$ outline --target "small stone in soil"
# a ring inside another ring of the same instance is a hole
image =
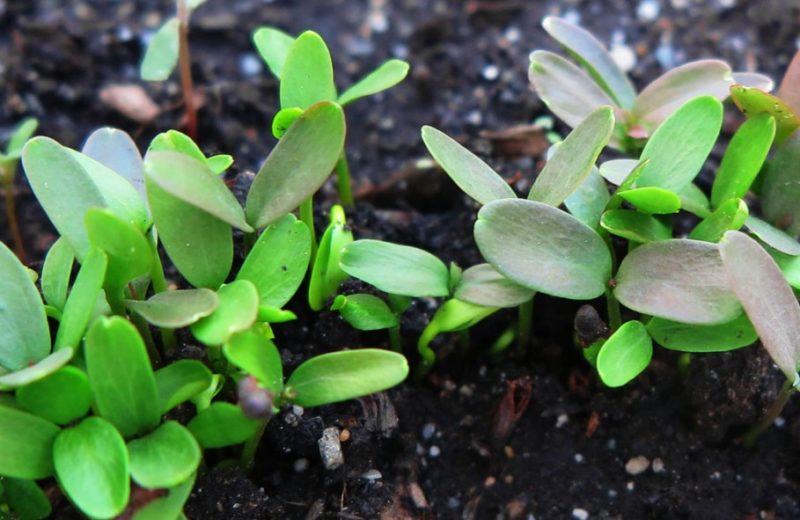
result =
[[[447,507],[450,509],[457,509],[459,508],[461,504],[460,500],[456,497],[450,497],[447,501]]]
[[[409,494],[416,508],[421,509],[425,509],[428,507],[428,503],[423,491],[420,486],[416,482],[412,482],[409,486]]]
[[[423,439],[428,440],[432,438],[435,433],[436,429],[435,425],[432,423],[426,423],[423,427],[421,432]]]
[[[361,478],[371,482],[379,481],[382,477],[381,472],[375,469],[371,469],[361,474]]]
[[[626,472],[631,475],[638,475],[642,473],[647,470],[650,465],[650,462],[648,458],[643,456],[637,456],[629,459],[625,466]]]
[[[652,463],[652,469],[654,473],[663,473],[665,470],[665,466],[663,460],[660,458],[655,458]]]
[[[556,428],[560,428],[567,424],[569,420],[569,419],[568,415],[564,414],[562,414],[557,417],[556,426],[555,424]]]
[[[339,428],[333,427],[324,429],[321,437],[318,442],[319,450],[324,467],[329,470],[335,469],[341,466],[344,462],[344,457],[341,448]]]
[[[584,460],[583,454],[577,453],[574,456],[574,461],[577,463],[582,463]]]
[[[660,5],[658,0],[642,0],[637,7],[637,17],[641,20],[647,22],[652,22],[658,18],[660,11]]]
[[[487,64],[482,71],[482,77],[488,81],[494,81],[498,78],[500,73],[499,69],[496,65],[492,64]]]
[[[293,466],[295,472],[300,473],[305,472],[308,468],[309,464],[309,460],[305,458],[300,458],[294,461]]]
[[[774,419],[773,423],[776,427],[781,428],[785,425],[786,421],[783,417],[779,416]]]
[[[576,520],[587,520],[589,517],[589,513],[585,509],[579,508],[575,508],[572,512],[572,518]]]
[[[434,445],[435,446],[431,446],[428,453],[430,458],[437,458],[441,453],[441,451],[439,447]]]

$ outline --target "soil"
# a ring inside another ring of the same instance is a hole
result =
[[[796,469],[800,436],[800,405],[794,400],[752,450],[738,440],[775,396],[782,378],[759,345],[730,353],[692,357],[688,364],[676,354],[659,348],[649,369],[633,383],[615,391],[601,386],[574,346],[572,323],[577,303],[536,296],[533,341],[526,353],[512,352],[496,361],[484,355],[488,346],[515,317],[506,310],[475,327],[467,354],[451,336],[435,344],[442,359],[426,382],[406,384],[376,397],[308,410],[285,410],[271,422],[250,475],[221,465],[200,476],[185,512],[192,519],[349,518],[678,518],[743,519],[800,517],[800,472]],[[349,218],[357,237],[376,237],[422,247],[465,268],[480,261],[470,234],[475,210],[444,175],[431,169],[419,137],[419,127],[429,123],[462,140],[524,192],[542,159],[541,136],[526,141],[529,153],[515,156],[504,141],[482,136],[481,131],[502,132],[548,114],[526,83],[527,54],[535,48],[554,48],[538,24],[543,14],[559,14],[578,20],[607,44],[614,41],[634,51],[637,60],[631,74],[640,89],[669,66],[702,57],[722,57],[739,70],[758,69],[778,79],[796,48],[800,8],[783,0],[739,1],[642,0],[641,4],[661,5],[655,20],[644,20],[636,1],[400,0],[209,1],[194,14],[191,36],[195,80],[204,95],[199,139],[204,151],[232,153],[236,158],[230,182],[244,183],[274,145],[268,126],[277,106],[277,82],[262,68],[249,40],[254,27],[273,24],[294,33],[313,27],[331,46],[339,87],[344,87],[390,56],[402,57],[412,64],[411,78],[387,93],[348,107],[350,161],[361,202]],[[19,119],[31,114],[41,119],[40,133],[76,148],[92,129],[106,124],[131,132],[142,148],[160,131],[182,125],[177,81],[142,86],[162,112],[148,124],[135,123],[101,101],[100,90],[114,84],[137,84],[143,39],[170,13],[171,1],[0,0],[0,143]],[[359,334],[331,313],[309,314],[298,297],[290,306],[300,319],[276,330],[288,369],[314,354],[357,346],[386,346],[389,340],[381,333]],[[20,174],[17,184],[18,211],[32,262],[39,261],[56,236]],[[340,429],[345,465],[330,472],[323,467],[316,442],[327,426]],[[408,353],[437,303],[418,300],[403,319],[402,330]],[[321,225],[334,190],[328,185],[317,200]],[[730,110],[726,136],[739,120]],[[0,239],[8,243],[7,226],[0,226]],[[65,505],[57,515],[70,515]]]

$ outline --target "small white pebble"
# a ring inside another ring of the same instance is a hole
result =
[[[300,406],[296,405],[292,405],[292,413],[298,417],[302,417],[304,412],[304,409]]]
[[[618,44],[613,44],[610,50],[610,54],[617,65],[625,72],[631,71],[636,64],[636,57],[635,53],[631,47],[623,43]]]
[[[515,43],[520,40],[521,35],[521,31],[515,26],[510,26],[504,33],[504,37],[511,43]]]
[[[309,460],[305,458],[300,458],[294,461],[293,466],[295,472],[300,473],[305,472],[308,468],[309,464]]]
[[[574,459],[576,463],[582,463],[584,460],[583,454],[577,453],[574,455]]]
[[[575,25],[579,25],[581,21],[581,16],[579,12],[573,9],[571,9],[565,12],[564,12],[562,17],[568,22]]]
[[[499,67],[493,64],[486,64],[482,70],[482,77],[488,81],[495,81],[499,76],[500,72]]]
[[[710,476],[711,479],[714,480],[721,480],[722,475],[721,474],[719,471],[714,471]]]
[[[479,110],[473,110],[467,114],[466,119],[469,124],[476,126],[480,126],[482,122],[482,116]]]
[[[608,497],[611,499],[612,499],[616,498],[618,494],[616,490],[612,489],[609,489],[607,493]]]
[[[774,419],[773,423],[776,427],[780,428],[784,427],[786,422],[784,418],[780,416],[779,416]]]
[[[718,6],[724,9],[728,9],[731,8],[735,6],[737,2],[737,0],[717,0]]]
[[[375,469],[370,469],[362,474],[360,477],[371,482],[379,480],[382,478],[381,472]]]
[[[648,469],[650,462],[648,458],[644,456],[637,456],[629,459],[625,466],[626,472],[631,475],[638,475],[642,473]]]
[[[673,8],[678,9],[682,9],[686,8],[690,4],[690,0],[671,0],[671,4]]]
[[[431,458],[437,458],[441,453],[441,451],[439,447],[434,445],[435,446],[431,446],[428,453]]]
[[[423,439],[427,440],[431,438],[432,438],[436,431],[436,426],[432,423],[427,423],[423,426],[422,431],[422,435]]]
[[[239,60],[239,67],[242,74],[247,77],[252,77],[261,74],[263,71],[263,66],[261,61],[254,53],[246,53],[241,56]]]
[[[660,3],[656,0],[642,0],[637,7],[637,19],[647,22],[652,22],[658,18],[660,11]]]
[[[585,509],[579,508],[574,508],[572,511],[572,518],[576,520],[587,520],[589,517],[589,513]]]
[[[663,473],[665,470],[665,466],[664,461],[660,458],[655,458],[652,463],[652,469],[654,473]]]
[[[626,483],[626,488],[628,491],[632,491],[635,489],[635,485],[633,481],[630,481]]]
[[[569,418],[567,414],[562,414],[557,417],[556,425],[555,426],[556,428],[560,428],[567,424],[569,420]]]

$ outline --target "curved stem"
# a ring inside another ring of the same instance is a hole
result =
[[[533,298],[532,298],[518,307],[517,343],[520,353],[526,353],[531,339],[533,307]]]
[[[788,378],[783,385],[779,394],[775,400],[761,420],[750,428],[743,438],[743,442],[746,447],[752,448],[759,436],[770,427],[783,410],[789,399],[795,390]]]
[[[351,180],[349,164],[347,159],[346,152],[343,150],[336,164],[335,169],[337,176],[337,185],[341,204],[348,210],[354,208],[354,198],[352,192]]]
[[[177,0],[177,17],[179,21],[179,64],[181,88],[183,97],[187,122],[187,133],[193,140],[197,141],[198,131],[198,126],[197,109],[194,100],[194,94],[188,38],[189,11],[186,0]]]
[[[254,464],[256,452],[267,426],[269,422],[269,419],[263,421],[256,431],[245,443],[241,456],[241,464],[245,470],[249,472],[252,468]]]

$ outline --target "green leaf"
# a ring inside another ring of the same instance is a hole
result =
[[[274,116],[271,127],[273,136],[277,139],[282,138],[288,130],[300,116],[304,113],[303,109],[297,107],[283,108]]]
[[[141,316],[149,323],[155,326],[172,329],[186,327],[209,315],[217,308],[219,301],[216,293],[208,289],[193,289],[187,290],[168,291],[156,294],[145,301],[127,300],[126,305]]]
[[[40,282],[43,296],[46,303],[62,311],[66,302],[67,296],[74,258],[74,254],[68,243],[63,237],[59,237],[49,250],[45,258]]]
[[[277,29],[270,27],[261,27],[253,33],[252,38],[258,52],[269,68],[276,77],[280,79],[282,74],[283,67],[290,49],[295,42],[295,38]]]
[[[713,97],[721,101],[729,96],[729,89],[733,82],[731,70],[727,63],[719,60],[698,60],[679,66],[662,75],[646,87],[639,95],[634,103],[633,116],[635,121],[646,126],[648,130],[652,131],[684,105],[698,97]],[[672,149],[680,149],[676,146]]]
[[[794,289],[800,290],[800,256],[793,256],[782,253],[768,246],[764,249],[766,249],[778,265],[787,281]]]
[[[52,512],[52,508],[49,497],[33,480],[6,478],[2,479],[2,486],[4,489],[4,496],[12,510],[17,514],[20,520],[43,520],[49,517]]]
[[[248,222],[255,228],[262,228],[296,208],[322,185],[333,169],[343,149],[345,133],[344,115],[341,107],[332,103],[318,103],[308,109],[289,129],[270,154],[254,179],[248,194],[245,208]]]
[[[97,208],[90,208],[86,213],[84,219],[90,242],[92,247],[104,251],[108,261],[105,278],[105,286],[109,288],[120,289],[133,279],[149,273],[152,265],[153,252],[147,239],[137,228],[116,216],[108,210]]]
[[[337,297],[338,305],[334,302],[334,306],[339,308],[331,310],[338,310],[344,319],[352,326],[357,329],[366,331],[386,329],[397,326],[398,322],[397,317],[383,300],[376,296],[368,294],[351,294],[346,296],[342,295]]]
[[[499,307],[490,307],[459,300],[454,298],[446,301],[441,305],[421,334],[418,343],[418,348],[423,359],[423,364],[431,365],[434,359],[425,359],[428,355],[433,356],[432,352],[428,354],[430,343],[435,339],[438,334],[446,332],[455,332],[468,329],[490,315],[498,311]]]
[[[58,426],[44,419],[20,410],[0,405],[0,475],[24,479],[40,479],[49,477],[53,472],[53,456],[52,452],[54,440],[59,431]]]
[[[663,122],[648,141],[640,157],[640,161],[649,160],[637,182],[638,187],[656,186],[678,193],[697,176],[715,143],[721,127],[723,114],[722,104],[717,100],[709,96],[703,96],[690,101],[678,109]]]
[[[795,256],[800,255],[800,243],[795,239],[784,232],[755,217],[751,216],[744,223],[753,234],[766,244],[779,251],[788,255]]]
[[[273,342],[263,333],[254,328],[234,335],[223,347],[223,353],[230,362],[248,374],[253,376],[268,390],[275,396],[279,396],[283,388],[283,373],[281,356]]]
[[[353,233],[347,225],[344,210],[339,205],[334,205],[330,212],[330,222],[323,235],[319,245],[309,281],[308,298],[311,309],[317,311],[322,309],[330,296],[336,293],[341,283],[348,278],[347,273],[341,268],[340,264],[343,251],[346,246],[353,242]]]
[[[262,421],[248,418],[238,406],[224,402],[213,402],[210,406],[196,415],[189,423],[187,427],[203,448],[219,448],[242,443],[249,439],[261,427]],[[219,427],[225,425],[224,429]]]
[[[16,391],[16,397],[20,405],[27,410],[43,418],[58,424],[67,424],[85,415],[89,411],[93,398],[88,378],[82,370],[72,366],[64,366],[57,371],[42,379],[20,388]]]
[[[153,36],[148,45],[140,69],[140,77],[146,81],[165,81],[171,75],[177,64],[179,52],[179,21],[176,17],[172,17],[163,24]]]
[[[602,106],[593,111],[579,124],[574,129],[556,149],[553,155],[539,174],[528,195],[528,199],[537,201],[557,207],[585,181],[600,153],[608,142],[614,127],[614,116],[612,108],[608,106]]]
[[[252,283],[246,280],[237,280],[229,284],[223,285],[217,292],[219,304],[213,313],[191,325],[192,334],[201,342],[208,346],[221,346],[234,334],[248,329],[256,320],[259,301],[257,289]]]
[[[136,145],[129,135],[125,132],[116,128],[106,127],[94,131],[87,139],[82,148],[81,152],[113,171],[128,181],[135,189],[142,199],[146,200],[144,181],[144,166],[142,158]]]
[[[639,375],[649,364],[653,354],[652,342],[644,325],[638,321],[627,321],[605,341],[598,354],[596,362],[597,370],[604,384],[610,387],[619,387],[625,385]]]
[[[623,184],[641,163],[635,159],[614,159],[603,162],[599,168],[599,174],[610,183],[618,186]]]
[[[642,243],[654,242],[669,239],[672,235],[670,226],[652,216],[632,210],[619,209],[604,212],[601,218],[601,227],[611,233],[635,242]]]
[[[687,238],[711,242],[718,242],[722,237],[726,231],[739,229],[744,225],[748,218],[749,211],[747,206],[743,200],[739,199],[728,199],[722,204],[712,213],[700,222],[691,232]]]
[[[12,133],[7,146],[5,154],[7,158],[19,158],[20,155],[25,144],[33,135],[38,127],[38,120],[35,118],[29,117],[20,122],[15,128]]]
[[[659,344],[665,348],[676,351],[705,353],[710,352],[722,352],[732,350],[750,345],[757,341],[757,334],[746,315],[742,312],[736,319],[717,325],[691,325],[658,318],[652,318],[647,325],[647,329],[652,338]]]
[[[0,242],[0,316],[0,366],[10,370],[19,370],[44,358],[50,352],[50,337],[48,324],[41,298],[27,271],[14,254],[4,243]]]
[[[127,446],[130,462],[130,470],[133,480],[142,487],[151,489],[156,488],[167,488],[178,485],[191,477],[198,468],[201,457],[201,450],[196,440],[186,428],[177,422],[173,421],[167,421],[146,436],[130,441]]]
[[[28,180],[38,200],[56,229],[70,244],[78,258],[82,259],[90,248],[87,232],[84,225],[84,214],[90,207],[108,208],[117,216],[144,231],[149,225],[149,218],[143,201],[130,183],[100,163],[84,155],[64,147],[48,137],[36,137],[26,144],[22,153],[22,160]]]
[[[122,513],[128,502],[130,491],[128,454],[122,437],[110,423],[98,417],[89,417],[73,428],[65,429],[57,436],[53,448],[53,457],[56,473],[61,487],[69,498],[85,514],[93,518],[109,519]]]
[[[93,249],[85,257],[63,309],[63,314],[54,343],[55,350],[67,347],[77,350],[96,308],[98,299],[101,294],[108,261],[106,255],[101,251]]]
[[[172,151],[149,151],[145,161],[145,173],[148,180],[154,182],[158,187],[171,195],[208,213],[238,229],[247,232],[254,231],[246,222],[244,212],[235,197],[220,177],[210,170],[206,164],[183,153]]]
[[[565,206],[572,215],[588,226],[596,229],[599,225],[600,218],[604,210],[610,199],[608,188],[605,181],[596,168],[592,168],[589,174],[582,184],[568,197],[564,201]]]
[[[800,130],[791,135],[776,152],[763,174],[763,183],[761,191],[762,209],[766,220],[795,237],[800,235],[800,207],[797,203],[800,198],[800,171],[797,167],[800,162]]]
[[[776,263],[757,242],[743,233],[735,231],[727,232],[720,244],[720,253],[728,281],[757,332],[762,344],[767,350],[773,360],[790,382],[796,386],[800,381],[797,369],[800,358],[800,305]]]
[[[168,495],[160,497],[150,502],[135,513],[132,520],[178,520],[185,518],[182,513],[183,507],[192,491],[196,476],[197,475],[193,475],[180,484],[170,489]]]
[[[666,214],[677,213],[681,207],[681,200],[678,194],[671,191],[656,187],[647,187],[643,188],[636,188],[618,192],[617,195],[637,208],[640,212],[651,214]]]
[[[682,209],[702,218],[708,217],[711,212],[709,199],[702,190],[695,183],[690,183],[678,192],[681,202]]]
[[[305,31],[292,44],[287,54],[280,73],[280,96],[281,108],[298,107],[305,109],[320,101],[337,101],[337,95],[333,75],[333,68],[330,53],[323,39],[315,31]]]
[[[772,144],[776,130],[775,119],[769,114],[763,113],[752,117],[743,123],[731,139],[722,160],[711,190],[711,200],[714,207],[718,207],[728,199],[737,198],[744,198],[762,167]]]
[[[774,140],[777,145],[781,145],[800,125],[800,118],[782,98],[767,93],[757,88],[750,88],[740,85],[735,85],[730,88],[731,98],[739,109],[749,118],[763,114],[769,114],[775,118],[775,133]]]
[[[614,294],[622,304],[638,312],[690,324],[718,324],[732,320],[740,314],[741,308],[725,276],[717,244],[687,239],[672,239],[642,245],[627,255],[618,269]]]
[[[310,359],[296,368],[287,381],[285,393],[290,396],[290,401],[304,407],[318,406],[360,397],[388,389],[402,382],[408,374],[408,367],[405,357],[397,353],[380,349],[357,349],[323,354]]]
[[[259,305],[257,321],[269,323],[283,323],[297,319],[297,315],[289,310],[267,305]]]
[[[161,413],[164,414],[176,406],[192,398],[207,389],[212,384],[212,375],[210,371],[201,361],[183,359],[174,362],[156,371],[154,375],[159,396]]]
[[[529,78],[539,96],[552,112],[568,125],[573,128],[582,122],[591,112],[604,105],[614,106],[615,102],[593,79],[582,70],[567,60],[552,52],[539,50],[532,53],[530,57],[531,61],[529,72]]]
[[[26,386],[46,377],[55,372],[68,363],[72,358],[75,352],[72,348],[66,347],[55,351],[35,364],[16,371],[5,373],[4,371],[0,377],[0,390],[6,390]]]
[[[311,254],[311,236],[306,224],[296,219],[293,214],[288,214],[264,230],[247,256],[236,278],[238,280],[247,280],[253,283],[258,291],[261,304],[277,307],[283,307],[298,290],[307,270]]]
[[[363,98],[386,90],[398,84],[407,76],[409,69],[409,64],[404,61],[396,59],[392,59],[383,63],[376,69],[363,78],[340,95],[338,99],[338,103],[343,106]]]
[[[464,270],[460,283],[455,288],[454,297],[459,300],[473,304],[499,308],[510,307],[516,307],[533,298],[535,292],[512,281],[498,272],[490,264],[479,264]]]
[[[456,141],[434,127],[428,126],[423,126],[421,132],[423,141],[431,155],[462,191],[481,204],[485,204],[494,200],[506,198],[516,198],[514,191],[502,177],[483,161]]]
[[[499,272],[524,287],[551,295],[572,299],[591,299],[603,294],[611,274],[611,257],[603,239],[592,229],[570,215],[552,206],[529,200],[499,200],[484,206],[479,213],[474,232],[477,244],[484,258]]]
[[[565,48],[574,59],[580,63],[599,86],[609,95],[614,98],[617,104],[625,108],[631,108],[636,97],[636,93],[630,81],[614,60],[602,43],[586,30],[561,18],[549,16],[543,19],[542,25],[549,35]]]
[[[414,297],[437,296],[447,296],[449,292],[449,272],[445,264],[436,257],[427,252],[417,248],[375,240],[358,240],[347,246],[342,253],[341,268],[350,275],[374,286],[387,293]]]
[[[158,424],[161,413],[156,383],[144,343],[135,327],[129,321],[117,316],[109,318],[102,317],[95,321],[87,334],[85,349],[85,358],[88,376],[95,398],[95,406],[99,415],[110,422],[126,437],[138,434],[151,429]]]
[[[205,165],[208,170],[217,175],[223,172],[234,162],[231,156],[222,154],[207,158],[197,144],[187,135],[176,130],[170,130],[157,135],[151,142],[148,148],[148,156],[153,152],[162,151],[168,151],[177,152],[187,156]],[[176,192],[175,196],[180,196]]]

